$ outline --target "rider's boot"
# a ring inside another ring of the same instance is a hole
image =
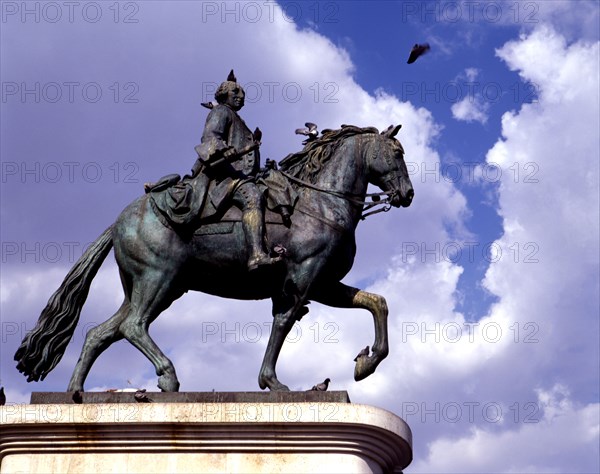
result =
[[[242,217],[242,223],[245,235],[251,249],[251,255],[248,262],[248,269],[251,271],[265,265],[270,265],[282,261],[281,257],[271,258],[265,251],[262,245],[264,233],[264,229],[263,214],[260,209],[256,208],[244,210]]]

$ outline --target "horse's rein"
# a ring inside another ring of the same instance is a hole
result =
[[[365,194],[365,197],[373,197],[372,201],[365,201],[356,198],[356,195],[320,187],[308,182],[295,177],[281,170],[277,170],[291,181],[301,185],[301,186],[338,197],[345,199],[353,204],[363,206],[363,212],[377,206],[383,205],[384,207],[380,209],[366,213],[361,216],[361,220],[363,220],[368,216],[381,212],[388,212],[391,208],[391,198],[395,193],[395,191],[386,191],[374,193],[369,193]],[[384,199],[380,199],[381,196],[389,196]]]

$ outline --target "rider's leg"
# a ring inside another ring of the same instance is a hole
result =
[[[271,259],[264,249],[264,199],[262,195],[255,184],[251,182],[246,182],[239,187],[235,194],[233,199],[235,204],[242,209],[242,224],[246,239],[251,251],[248,266],[249,270],[254,270],[260,266],[272,264],[282,259],[280,257]]]

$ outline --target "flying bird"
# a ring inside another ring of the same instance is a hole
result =
[[[303,135],[308,138],[302,143],[305,144],[316,139],[318,135],[317,125],[308,121],[305,125],[306,128],[300,128],[295,130],[295,133],[299,135]]]
[[[311,389],[311,391],[327,391],[330,380],[329,378],[326,378],[323,383],[318,383],[320,384],[314,385]]]
[[[141,389],[136,391],[134,395],[134,399],[139,403],[148,403],[152,401],[147,397],[147,395],[145,394],[146,390],[147,389]]]
[[[4,406],[6,402],[6,396],[4,392],[4,387],[0,387],[0,406]]]
[[[355,363],[360,357],[368,356],[369,354],[369,347],[368,344],[365,348],[360,351],[354,359]]]
[[[417,58],[424,54],[430,50],[430,46],[427,42],[422,44],[415,44],[412,48],[410,55],[408,59],[407,64],[411,64],[415,62]]]

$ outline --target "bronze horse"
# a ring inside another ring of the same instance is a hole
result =
[[[306,147],[312,151],[289,156],[281,162],[281,170],[291,180],[299,195],[290,227],[271,223],[267,225],[268,240],[286,249],[284,260],[275,265],[249,272],[247,268],[248,251],[240,223],[233,223],[231,232],[182,235],[161,221],[145,195],[132,202],[117,219],[86,251],[70,271],[43,311],[35,328],[27,334],[15,355],[18,369],[28,377],[28,381],[43,379],[59,362],[73,334],[92,280],[113,245],[125,295],[123,303],[112,317],[89,331],[68,387],[69,391],[83,390],[84,382],[95,359],[113,343],[124,338],[141,351],[154,365],[158,377],[158,387],[164,391],[178,391],[179,385],[174,366],[148,334],[149,324],[189,289],[233,299],[272,299],[274,323],[258,379],[260,389],[290,390],[277,379],[275,367],[284,340],[295,322],[308,312],[306,305],[312,300],[334,307],[367,309],[374,316],[375,336],[371,355],[358,358],[354,379],[360,380],[370,375],[388,354],[387,307],[384,297],[344,285],[340,281],[351,269],[356,251],[355,229],[361,219],[369,182],[381,188],[388,197],[382,201],[396,207],[409,207],[414,194],[405,163],[402,145],[394,137],[401,126],[391,127],[380,134],[377,129],[344,126],[339,130],[323,132],[323,136]]]

